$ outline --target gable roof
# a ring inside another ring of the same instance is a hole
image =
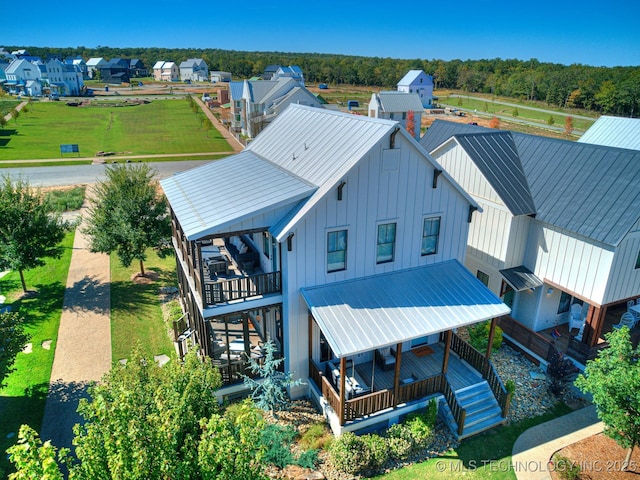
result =
[[[628,118],[608,116],[601,116],[596,121],[580,138],[577,142],[631,149],[636,150],[640,150],[640,119],[636,118]]]
[[[153,67],[154,71],[156,69],[161,69],[162,67],[165,63],[165,61],[161,60],[155,63]]]
[[[436,121],[424,136],[434,136],[420,142],[434,151],[433,145],[444,137],[444,132],[453,135],[480,169],[506,204],[520,195],[525,199],[527,193],[518,177],[517,163],[511,151],[497,149],[491,153],[478,151],[479,145],[488,146],[498,138],[503,138],[503,145],[507,144],[506,135],[511,137],[535,208],[535,215],[538,220],[612,246],[617,246],[633,226],[640,218],[640,151],[580,143],[513,132],[503,132],[475,126],[442,121]],[[490,160],[489,155],[497,157]]]
[[[397,84],[397,86],[403,86],[410,85],[422,75],[424,75],[428,78],[432,78],[422,70],[410,70]]]
[[[387,113],[412,111],[422,113],[424,108],[418,94],[394,91],[382,91],[375,95],[377,100],[382,110]]]
[[[271,226],[271,232],[280,241],[305,213],[383,138],[397,128],[397,122],[338,112],[296,104],[292,104],[279,115],[239,154],[173,176],[161,181],[162,187],[188,239],[199,238],[267,210],[287,206],[289,212]],[[470,202],[474,201],[453,181],[454,185]],[[441,167],[424,152],[425,159],[432,162],[437,169]],[[400,134],[413,141],[401,128]],[[414,141],[414,147],[423,150]],[[245,195],[248,190],[253,195]]]

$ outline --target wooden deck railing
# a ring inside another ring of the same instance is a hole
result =
[[[493,365],[488,359],[472,346],[454,333],[452,336],[451,348],[459,357],[463,359],[479,372],[487,382],[502,411],[503,419],[507,415],[511,397],[498,375]]]
[[[392,390],[386,389],[359,396],[346,401],[345,410],[345,420],[354,420],[361,417],[390,408],[394,408],[396,404]]]
[[[547,339],[538,333],[528,328],[513,318],[505,315],[498,320],[498,324],[505,334],[516,342],[521,346],[525,348],[539,357],[547,361],[550,360],[553,350],[553,346],[550,339]]]
[[[441,384],[443,375],[439,374],[430,377],[412,382],[408,384],[399,386],[398,403],[404,403],[413,400],[425,397],[432,394],[439,393],[442,391]]]
[[[447,378],[446,374],[444,374],[440,383],[443,395],[445,398],[458,427],[458,435],[462,435],[466,418],[466,410],[460,404]]]
[[[207,305],[214,305],[236,300],[242,300],[256,296],[276,293],[280,293],[282,288],[281,281],[281,271],[276,272],[265,273],[219,281],[215,283],[205,283],[204,288],[204,303]]]

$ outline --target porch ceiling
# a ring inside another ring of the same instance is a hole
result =
[[[510,309],[456,260],[451,260],[442,263],[316,287],[302,288],[301,292],[313,316],[336,356],[343,357],[456,328],[510,313]]]

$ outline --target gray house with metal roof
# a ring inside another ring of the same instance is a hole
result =
[[[309,396],[318,403],[336,433],[387,426],[404,414],[423,407],[430,398],[440,398],[443,412],[461,438],[504,422],[510,398],[490,363],[489,352],[477,352],[455,334],[454,328],[494,319],[510,312],[509,307],[462,266],[470,222],[479,206],[397,122],[292,104],[240,153],[160,181],[170,204],[180,292],[186,315],[174,328],[183,350],[191,340],[222,372],[224,386],[218,393],[222,398],[242,394],[245,390],[240,373],[248,373],[247,360],[264,358],[264,343],[270,340],[285,359],[284,368],[307,383],[291,390],[291,397]]]
[[[627,305],[640,297],[640,151],[568,141],[436,120],[420,142],[473,197],[483,210],[482,215],[477,216],[470,229],[465,265],[511,306],[514,318],[533,332],[542,332],[542,338],[566,333],[570,340],[567,346],[574,357],[583,363],[593,352],[583,346],[596,347],[604,342],[601,335],[612,326],[604,320],[609,312],[626,311]],[[570,306],[576,302],[582,307],[577,324],[571,321]],[[539,355],[544,360],[546,351]]]
[[[398,121],[405,129],[407,126],[407,122],[411,115],[413,115],[413,134],[414,138],[419,139],[422,116],[424,109],[422,105],[421,100],[417,93],[410,93],[394,91],[382,91],[377,93],[373,92],[369,105],[369,117],[389,119]]]

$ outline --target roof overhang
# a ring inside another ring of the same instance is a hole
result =
[[[407,341],[509,314],[511,310],[505,304],[457,261],[451,260],[445,262],[406,270],[330,284],[325,286],[302,288],[301,293],[315,320],[336,356],[344,357]]]
[[[517,292],[535,288],[543,285],[543,281],[539,278],[525,266],[518,266],[507,269],[499,270],[499,272],[507,283]]]

